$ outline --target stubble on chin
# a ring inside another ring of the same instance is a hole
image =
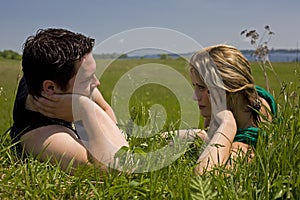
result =
[[[95,101],[95,89],[97,88],[93,88],[90,92],[89,96],[87,97],[93,101]]]

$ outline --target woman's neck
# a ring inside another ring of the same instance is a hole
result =
[[[247,105],[248,105],[248,103],[244,98],[240,98],[237,102],[237,103],[234,108],[235,112],[234,111],[234,116],[236,121],[237,127],[238,129],[245,128],[252,126],[256,126],[254,120],[253,115],[250,109]]]
[[[254,120],[253,115],[249,108],[247,107],[247,103],[245,102],[238,105],[236,105],[234,115],[236,121],[237,127],[238,129],[245,128],[252,126],[256,126]]]

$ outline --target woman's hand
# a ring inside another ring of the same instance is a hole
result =
[[[233,134],[233,139],[237,130],[237,126],[236,121],[233,114],[230,110],[224,110],[218,113],[214,116],[214,120],[218,123],[219,127],[217,128],[217,132],[220,132],[226,134]]]
[[[190,142],[194,141],[197,137],[202,139],[203,141],[207,141],[208,139],[206,131],[201,129],[180,129],[182,130],[177,130],[170,132],[165,132],[161,133],[161,137],[164,138],[168,138],[170,135],[171,134],[178,138],[179,139],[185,141]],[[171,144],[173,144],[173,141],[171,141]]]

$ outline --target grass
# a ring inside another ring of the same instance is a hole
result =
[[[78,170],[73,177],[47,162],[39,162],[32,158],[20,161],[11,147],[9,134],[3,134],[12,123],[12,109],[16,86],[17,77],[20,72],[20,61],[0,60],[0,85],[1,89],[0,102],[1,117],[0,121],[0,199],[300,199],[300,124],[299,69],[296,63],[272,63],[281,81],[280,83],[269,71],[270,86],[278,104],[278,116],[272,124],[268,124],[263,127],[267,134],[259,138],[255,157],[250,164],[241,158],[234,169],[227,169],[219,168],[200,177],[194,177],[193,171],[197,158],[197,153],[201,147],[201,141],[196,141],[175,161],[164,168],[148,172],[131,174],[113,171],[107,175],[100,174],[97,168],[83,168]],[[175,100],[176,95],[167,87],[162,87],[157,84],[145,85],[133,93],[129,101],[129,107],[132,117],[137,124],[144,125],[152,118],[147,111],[152,105],[159,104],[163,105],[168,115],[164,126],[178,122],[180,102]],[[149,62],[167,65],[177,70],[189,81],[186,63],[182,60],[121,60],[113,62],[103,73],[101,89],[104,96],[109,102],[113,102],[112,91],[122,75],[127,72],[135,66],[139,66]],[[166,141],[156,135],[148,139],[131,137],[130,142],[131,148],[137,152],[146,152],[161,148]],[[253,74],[258,85],[264,86],[263,74],[254,62],[253,67]],[[98,67],[103,65],[103,61],[97,61]]]
[[[5,132],[10,126],[12,123],[12,112],[14,99],[18,77],[20,73],[21,70],[20,65],[20,61],[12,60],[4,60],[0,58],[0,111],[1,115],[0,120],[0,129],[1,133]]]

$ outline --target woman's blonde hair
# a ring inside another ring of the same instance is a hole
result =
[[[260,109],[260,103],[258,99],[258,95],[255,88],[254,79],[251,73],[251,69],[250,65],[248,61],[239,50],[232,46],[223,44],[212,46],[203,49],[195,53],[192,57],[190,61],[191,71],[196,70],[201,78],[208,87],[216,87],[224,89],[226,92],[227,109],[231,110],[235,116],[236,111],[234,106],[240,98],[244,99],[247,102],[247,106],[253,114],[255,121],[259,119],[257,111]]]

